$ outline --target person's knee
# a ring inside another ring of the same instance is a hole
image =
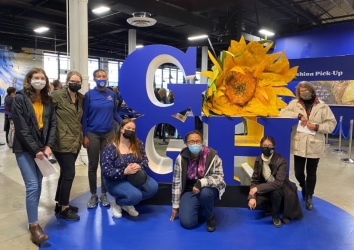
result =
[[[283,195],[283,189],[281,188],[277,188],[279,189],[276,189],[271,192],[271,196],[276,197],[282,197]]]
[[[179,218],[181,226],[187,229],[190,229],[196,227],[198,223],[197,219],[192,218],[194,217],[188,216],[180,216]]]
[[[142,199],[142,193],[140,192],[134,192],[127,194],[127,195],[126,199],[128,204],[131,205],[135,205],[139,203]]]

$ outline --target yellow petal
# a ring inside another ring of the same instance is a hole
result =
[[[283,76],[275,73],[264,72],[260,74],[259,77],[262,80],[258,83],[261,87],[268,86],[285,86],[287,85],[287,81],[285,80]]]
[[[229,71],[233,71],[238,72],[244,74],[245,74],[244,70],[240,67],[239,66],[235,66]]]
[[[287,96],[294,97],[294,96],[293,92],[288,89],[289,88],[283,87],[273,87],[274,90],[277,96]]]
[[[298,66],[296,66],[294,67],[289,70],[284,74],[283,75],[285,81],[288,82],[292,81],[295,77],[297,73],[298,69]]]
[[[207,115],[207,118],[210,114],[208,106],[205,104],[204,104],[202,108],[202,110],[206,117]]]
[[[222,72],[222,68],[221,67],[210,51],[208,51],[208,53],[209,57],[215,66],[219,71],[220,72]]]
[[[199,74],[201,75],[209,78],[213,78],[214,77],[214,73],[211,71],[204,71]]]
[[[264,88],[260,87],[259,87],[256,89],[255,96],[259,101],[265,105],[269,104],[268,103],[269,98],[268,97],[267,93]]]
[[[287,106],[287,103],[286,103],[282,100],[279,98],[277,98],[276,101],[277,108],[279,109],[283,108]]]

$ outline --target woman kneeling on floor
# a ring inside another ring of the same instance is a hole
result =
[[[174,169],[172,188],[172,214],[169,220],[174,220],[178,211],[179,213],[179,219],[182,226],[186,228],[192,228],[198,225],[199,210],[205,209],[206,225],[206,231],[213,232],[216,228],[216,222],[214,210],[214,203],[221,198],[226,186],[224,179],[223,169],[221,160],[214,149],[202,145],[202,134],[198,131],[193,131],[186,134],[185,141],[187,147],[183,149],[177,158]]]
[[[290,220],[303,218],[302,211],[298,199],[296,187],[293,186],[286,174],[287,170],[287,162],[281,155],[275,152],[275,140],[270,136],[264,136],[260,143],[262,154],[256,158],[253,175],[252,176],[250,190],[248,199],[249,199],[248,205],[250,209],[255,209],[257,208],[264,209],[266,214],[270,212],[272,216],[273,225],[276,227],[281,227],[282,223],[279,217],[279,213],[283,210],[283,222],[287,224]]]
[[[140,214],[135,210],[134,206],[142,200],[148,199],[156,194],[158,187],[157,182],[145,173],[145,169],[148,168],[148,162],[143,143],[137,138],[135,133],[136,127],[134,122],[129,119],[124,119],[120,126],[113,142],[109,144],[104,148],[101,159],[101,168],[107,190],[114,198],[112,205],[112,214],[114,218],[122,218],[122,209],[127,212],[130,216],[137,216]]]

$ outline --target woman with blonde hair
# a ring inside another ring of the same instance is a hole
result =
[[[299,126],[307,127],[312,133],[300,132],[293,128],[292,135],[291,151],[294,155],[294,161],[295,175],[302,189],[302,194],[303,198],[306,202],[306,210],[313,210],[312,194],[313,196],[317,178],[316,174],[318,165],[320,158],[325,155],[325,134],[330,133],[334,130],[337,122],[329,106],[322,101],[316,96],[316,92],[313,86],[308,81],[301,81],[296,88],[296,99],[292,100],[286,107],[281,110],[281,117],[293,117],[299,119]],[[304,175],[305,165],[307,177]]]
[[[131,216],[137,216],[140,214],[135,210],[134,206],[142,200],[148,199],[156,194],[158,187],[158,183],[144,172],[148,167],[148,161],[143,143],[136,137],[136,127],[134,122],[130,119],[124,119],[120,126],[113,142],[113,143],[107,145],[103,150],[101,162],[102,173],[107,190],[114,198],[112,205],[112,214],[114,218],[122,218],[122,209],[127,212]]]
[[[55,197],[56,205],[54,210],[58,215],[58,217],[68,220],[78,220],[81,218],[75,213],[79,210],[77,207],[69,205],[70,192],[75,175],[75,162],[81,147],[83,138],[82,133],[81,119],[83,112],[83,102],[84,96],[78,92],[81,88],[82,81],[82,77],[80,73],[76,71],[72,71],[68,73],[66,80],[66,86],[61,89],[54,91],[52,94],[53,103],[55,107],[57,120],[56,141],[53,147],[53,152],[60,166],[60,175]]]
[[[56,121],[55,112],[49,93],[49,80],[44,70],[40,68],[33,68],[26,74],[23,84],[23,90],[18,91],[15,96],[12,107],[12,117],[15,128],[14,140],[13,145],[13,150],[25,184],[26,192],[26,207],[30,232],[31,232],[31,241],[38,245],[50,238],[44,233],[38,222],[38,209],[41,192],[42,182],[43,176],[34,159],[42,160],[50,157],[52,153],[51,149],[55,142]]]

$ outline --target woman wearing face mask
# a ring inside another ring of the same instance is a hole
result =
[[[304,81],[298,84],[296,88],[296,99],[291,101],[288,105],[280,111],[282,117],[293,117],[299,119],[299,126],[306,127],[314,133],[298,132],[295,126],[292,131],[292,138],[291,151],[294,156],[294,161],[295,175],[302,189],[302,194],[303,198],[306,202],[306,210],[312,210],[313,208],[312,196],[314,193],[316,182],[316,173],[320,157],[325,156],[325,134],[330,133],[334,130],[337,122],[329,106],[317,98],[314,87],[308,82]],[[306,165],[306,179],[304,172]]]
[[[107,88],[107,75],[105,71],[101,69],[99,69],[93,72],[94,79],[96,83],[96,87],[85,93],[83,108],[82,124],[83,128],[83,146],[87,149],[88,161],[88,174],[91,197],[87,204],[87,208],[95,208],[99,200],[97,194],[97,173],[99,158],[105,145],[114,138],[114,120],[119,123],[122,121],[121,117],[117,114],[116,97],[114,92]],[[106,194],[106,188],[103,182],[103,178],[101,174],[101,193],[100,200],[103,206],[111,206]]]
[[[60,167],[60,175],[55,197],[56,205],[54,210],[59,217],[71,221],[80,219],[79,215],[77,215],[78,209],[77,207],[69,205],[70,192],[75,175],[75,162],[82,145],[82,131],[81,120],[83,112],[82,106],[84,96],[78,92],[81,88],[82,81],[82,77],[80,73],[76,71],[72,71],[67,75],[66,86],[59,90],[53,92],[52,97],[53,103],[55,107],[57,123],[56,137],[56,141],[52,149]]]
[[[189,229],[198,225],[198,220],[200,208],[205,209],[206,227],[207,232],[212,232],[216,230],[216,219],[214,211],[214,203],[220,199],[225,190],[226,185],[224,181],[224,177],[222,163],[215,150],[211,148],[202,145],[202,134],[198,131],[191,131],[185,137],[185,142],[187,147],[183,149],[177,158],[174,169],[172,187],[172,213],[170,218],[173,222],[178,212],[180,222],[183,227]]]
[[[250,209],[254,209],[259,208],[264,209],[266,214],[269,213],[272,215],[272,219],[274,227],[281,227],[282,223],[279,217],[279,213],[283,211],[283,222],[288,224],[290,220],[302,218],[302,211],[298,199],[296,187],[293,186],[287,176],[287,168],[288,166],[286,160],[279,154],[275,152],[275,140],[270,136],[264,136],[261,140],[260,145],[262,154],[255,159],[254,170],[251,180],[248,205]]]
[[[14,137],[13,150],[25,184],[26,190],[26,205],[29,227],[31,234],[31,240],[38,245],[47,240],[50,237],[44,233],[38,223],[38,206],[41,193],[42,179],[42,174],[35,162],[34,157],[42,161],[44,157],[49,158],[52,153],[51,148],[55,142],[55,136],[56,124],[55,111],[49,95],[49,81],[43,69],[37,68],[33,68],[25,76],[22,90],[18,91],[14,98],[12,109],[12,118],[16,129]]]
[[[122,218],[122,210],[126,211],[131,216],[137,216],[140,214],[135,210],[134,206],[142,200],[148,199],[156,194],[158,187],[157,182],[146,174],[144,170],[148,168],[148,161],[143,144],[136,136],[136,127],[134,122],[130,119],[124,119],[120,125],[120,126],[113,142],[105,147],[102,154],[101,161],[102,174],[104,177],[104,182],[108,191],[114,198],[112,205],[112,214],[114,218]],[[137,178],[141,178],[142,180],[140,184],[136,184],[137,181],[131,181]]]

